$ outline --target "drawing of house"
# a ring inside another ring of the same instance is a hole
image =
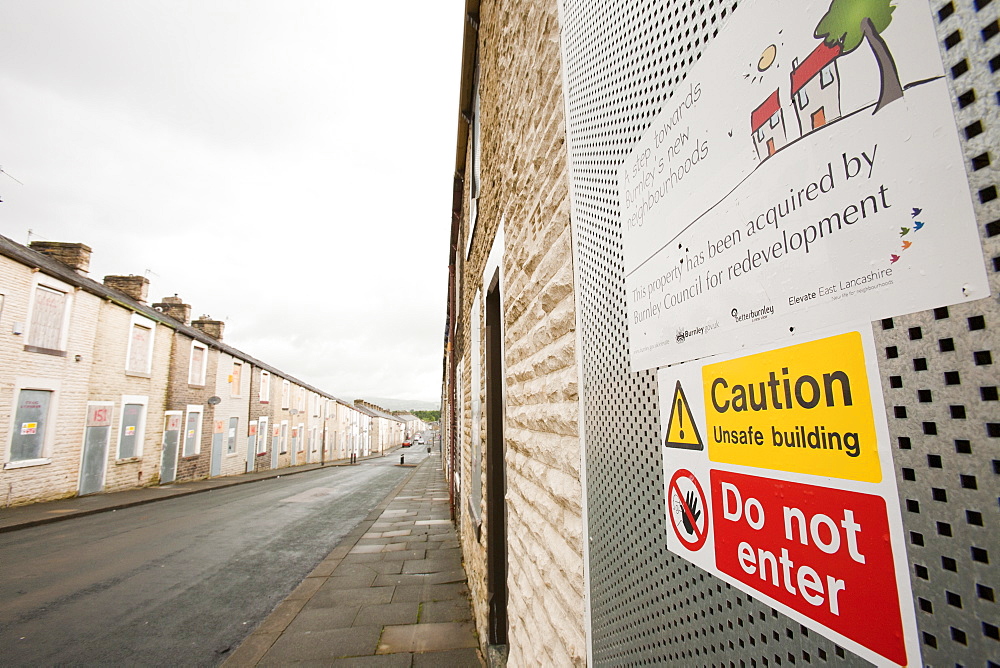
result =
[[[751,127],[754,144],[758,157],[762,161],[782,148],[788,141],[778,90],[776,89],[766,100],[751,113]]]
[[[797,59],[792,61],[791,82],[792,103],[796,111],[800,134],[804,135],[841,116],[840,95],[840,80],[836,60],[841,53],[841,48],[839,44],[829,47],[822,41],[800,64]]]

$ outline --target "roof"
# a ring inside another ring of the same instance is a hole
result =
[[[751,113],[751,131],[755,132],[761,127],[776,113],[780,110],[779,90],[775,89],[773,93],[759,106]]]
[[[379,417],[375,412],[365,406],[358,404],[354,404],[356,405],[350,406],[359,412],[370,417]]]
[[[841,47],[839,43],[835,43],[832,47],[827,46],[825,42],[821,42],[791,73],[791,92],[793,96],[821,70],[841,54]]]
[[[67,265],[49,256],[22,245],[0,234],[0,256],[6,257],[29,267],[36,268],[48,275],[96,296],[114,303],[121,307],[142,315],[151,320],[183,334],[208,346],[233,356],[327,398],[336,399],[332,395],[309,385],[272,366],[254,358],[248,354],[207,335],[197,328],[183,323],[143,303],[137,302],[125,294],[79,273]]]

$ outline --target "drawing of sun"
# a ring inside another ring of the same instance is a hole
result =
[[[763,72],[770,68],[774,62],[776,57],[777,49],[776,45],[772,44],[763,50],[757,65],[758,72]]]

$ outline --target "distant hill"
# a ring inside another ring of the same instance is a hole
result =
[[[394,411],[399,410],[440,410],[440,402],[423,401],[415,400],[406,400],[376,397],[357,397],[388,410]],[[347,399],[351,401],[354,399]]]

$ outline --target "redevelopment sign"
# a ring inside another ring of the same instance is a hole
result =
[[[618,174],[632,368],[652,368],[739,348],[745,342],[775,342],[837,322],[881,318],[986,297],[989,291],[954,114],[927,3],[848,0],[757,0],[742,4],[621,165]]]

